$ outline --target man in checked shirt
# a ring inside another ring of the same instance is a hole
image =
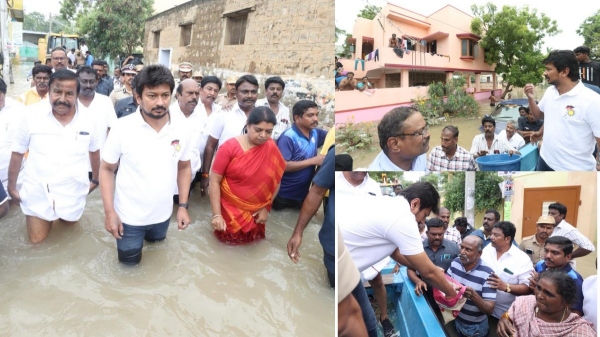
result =
[[[441,145],[435,147],[429,155],[427,167],[429,171],[472,171],[476,170],[475,162],[472,154],[462,147],[458,146],[458,139],[459,131],[457,127],[450,125],[442,129],[441,140]]]

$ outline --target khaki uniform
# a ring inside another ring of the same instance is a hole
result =
[[[228,99],[227,97],[227,93],[218,95],[214,102],[218,104],[224,109],[228,107],[232,106],[237,103],[237,98],[236,100],[235,94],[233,99]]]
[[[127,91],[126,86],[122,88],[116,89],[112,91],[109,97],[113,103],[113,107],[115,105],[118,100],[132,96],[132,92]]]
[[[539,260],[544,260],[544,245],[537,242],[535,235],[524,237],[519,247],[519,248],[529,256],[534,266],[536,265]]]

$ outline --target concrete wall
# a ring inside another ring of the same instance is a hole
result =
[[[158,63],[160,48],[171,49],[171,59],[170,68],[177,78],[177,65],[182,61],[192,62],[195,71],[200,70],[205,76],[214,75],[224,80],[229,76],[239,76],[249,73],[254,74],[261,83],[261,90],[258,96],[264,96],[263,83],[269,76],[281,76],[287,84],[283,103],[291,107],[298,99],[308,96],[321,106],[322,121],[329,125],[333,124],[334,94],[333,78],[334,62],[332,53],[334,46],[334,0],[321,1],[311,0],[301,2],[291,1],[258,0],[251,3],[239,0],[218,1],[214,0],[193,0],[153,16],[146,21],[144,44],[144,59],[146,64]],[[225,41],[227,34],[227,19],[221,15],[251,6],[253,10],[249,12],[246,29],[245,43],[241,45],[227,45]],[[187,46],[180,46],[180,23],[193,22],[191,44]],[[154,48],[154,30],[160,30],[160,42],[158,48]]]
[[[521,237],[520,223],[522,223],[523,207],[523,192],[525,188],[567,186],[581,186],[581,190],[580,199],[581,203],[578,210],[577,225],[577,229],[587,237],[594,241],[597,234],[597,172],[536,172],[534,173],[519,173],[513,177],[515,195],[512,202],[511,215],[510,221],[514,223],[517,227],[516,240],[520,243]]]

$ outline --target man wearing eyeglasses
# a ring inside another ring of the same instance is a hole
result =
[[[66,51],[60,47],[55,47],[51,52],[51,64],[53,71],[53,72],[58,70],[61,69],[67,69],[66,65],[68,64],[67,58]]]
[[[426,171],[426,167],[427,163],[426,154],[429,148],[429,143],[430,135],[428,131],[428,127],[423,117],[419,111],[410,107],[400,107],[392,110],[385,115],[378,126],[378,133],[380,145],[382,150],[368,168],[369,171]]]

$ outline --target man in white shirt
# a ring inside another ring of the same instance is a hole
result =
[[[565,205],[558,203],[553,203],[548,206],[549,210],[548,215],[554,217],[556,225],[550,237],[555,236],[562,236],[569,239],[579,247],[572,252],[572,261],[576,258],[585,256],[596,250],[593,243],[573,226],[564,220],[567,212],[567,208]]]
[[[522,136],[516,133],[516,123],[512,120],[507,122],[506,128],[499,133],[498,138],[507,143],[513,148],[517,150],[526,145],[525,141]]]
[[[443,271],[435,266],[424,252],[422,241],[419,234],[417,222],[424,222],[426,217],[432,210],[437,211],[439,200],[439,195],[433,186],[426,182],[417,182],[402,191],[401,197],[393,198],[372,196],[367,194],[361,195],[339,194],[336,204],[341,206],[336,211],[335,226],[341,229],[345,243],[358,269],[362,272],[389,255],[398,262],[418,271],[422,277],[435,287],[443,291],[450,299],[455,296],[456,292],[445,279]]]
[[[527,96],[531,114],[536,120],[543,119],[544,123],[543,132],[547,135],[541,148],[536,171],[543,171],[553,170],[560,171],[589,171],[596,170],[596,161],[593,155],[595,145],[600,144],[600,95],[585,86],[580,80],[578,69],[578,63],[574,52],[567,50],[557,50],[550,52],[547,58],[543,60],[545,67],[544,76],[550,85],[538,105],[535,101],[533,84],[526,84],[523,91]],[[532,135],[532,140],[540,137],[541,132],[537,132]]]
[[[200,84],[200,104],[196,107],[195,112],[201,116],[202,123],[201,128],[201,140],[199,152],[201,162],[202,164],[205,149],[212,126],[221,110],[221,106],[216,103],[215,101],[222,84],[221,80],[215,76],[208,76],[203,78]],[[199,182],[200,176],[196,176]]]
[[[473,156],[475,158],[489,154],[498,154],[507,153],[511,155],[518,152],[515,148],[511,147],[507,142],[500,139],[495,133],[495,128],[496,124],[494,118],[485,116],[482,120],[482,125],[484,129],[484,133],[475,136],[472,142],[472,146],[470,152]]]
[[[170,115],[173,121],[178,120],[182,123],[187,125],[190,132],[191,148],[191,180],[190,193],[193,186],[193,182],[197,173],[201,166],[200,155],[201,135],[204,117],[196,112],[196,108],[198,105],[198,98],[200,94],[200,90],[196,81],[192,79],[183,79],[176,88],[176,100],[169,108]],[[175,204],[179,204],[179,198],[178,191],[176,188],[173,200]]]
[[[380,122],[378,126],[378,133],[381,151],[367,169],[370,171],[426,171],[427,161],[426,154],[429,148],[429,142],[430,136],[426,122],[420,112],[413,108],[409,107],[400,107],[392,110],[387,113]]]
[[[280,102],[285,88],[285,83],[279,76],[268,78],[265,82],[265,97],[256,101],[256,106],[267,106],[276,114],[277,122],[273,130],[272,139],[276,141],[284,131],[291,127],[291,120],[289,108]]]
[[[17,101],[9,97],[6,97],[7,87],[6,83],[0,77],[0,182],[3,186],[5,191],[7,191],[8,185],[8,168],[11,155],[11,146],[22,117],[25,106]],[[22,176],[20,173],[16,188],[19,190]],[[23,165],[19,171],[21,174]]]
[[[27,231],[31,243],[38,243],[46,238],[55,220],[61,219],[67,222],[77,222],[83,213],[87,194],[98,186],[99,144],[99,136],[93,119],[87,109],[78,109],[77,101],[79,90],[79,82],[76,74],[66,69],[60,69],[52,74],[49,85],[49,103],[43,102],[32,106],[26,113],[13,141],[8,174],[8,192],[16,202],[20,202],[22,210],[26,217]],[[25,151],[29,151],[21,188],[17,190],[16,183]],[[90,182],[87,172],[88,162],[92,164],[92,178]]]
[[[211,165],[216,149],[227,140],[233,137],[243,134],[249,113],[254,109],[258,93],[258,80],[252,75],[244,75],[238,79],[235,85],[237,102],[231,110],[222,111],[218,115],[213,124],[205,147],[202,165],[202,177],[200,182],[201,188],[201,195],[205,197],[205,192],[208,191],[209,175]]]
[[[516,230],[514,224],[506,221],[502,221],[495,224],[492,230],[491,239],[491,244],[486,246],[483,250],[481,258],[489,267],[493,269],[494,273],[489,276],[488,281],[490,287],[497,290],[496,301],[494,308],[493,316],[499,319],[508,309],[514,301],[516,296],[525,295],[530,295],[529,282],[530,275],[533,270],[533,266],[528,256],[516,246],[512,244]]]
[[[159,65],[151,65],[142,69],[136,78],[136,97],[139,107],[136,112],[120,119],[111,130],[103,150],[100,172],[101,192],[105,213],[105,229],[116,238],[119,261],[125,264],[136,264],[141,261],[143,241],[155,242],[165,240],[172,212],[172,196],[176,185],[180,193],[177,217],[177,225],[180,230],[187,228],[191,220],[187,212],[189,188],[191,180],[191,158],[189,130],[181,120],[170,118],[169,105],[175,84],[172,74],[166,67]],[[115,172],[118,166],[118,172],[115,183]]]

